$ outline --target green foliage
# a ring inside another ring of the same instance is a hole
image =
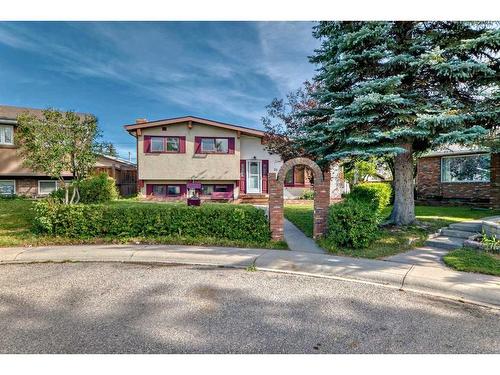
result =
[[[345,171],[344,175],[346,180],[352,185],[362,182],[366,181],[368,177],[373,177],[377,176],[377,166],[374,160],[356,160],[350,165],[344,165],[344,169]]]
[[[88,115],[80,115],[70,111],[62,112],[52,109],[43,110],[43,117],[38,117],[29,113],[20,114],[17,119],[18,125],[16,136],[20,153],[23,158],[25,166],[32,169],[43,173],[48,176],[62,180],[62,173],[69,170],[76,179],[86,177],[94,165],[96,158],[94,150],[94,143],[99,133],[96,117]]]
[[[354,248],[364,248],[370,245],[370,243],[376,239],[378,232],[378,215],[372,204],[362,200],[349,199],[337,204],[332,205],[329,210],[328,223],[328,229],[327,240],[338,246],[344,246]]]
[[[382,213],[383,209],[389,205],[392,192],[391,184],[385,183],[365,183],[363,184],[359,184],[353,187],[351,191],[346,198],[348,200],[362,200],[371,203],[379,215]]]
[[[77,186],[80,194],[80,203],[88,204],[93,203],[102,203],[111,201],[119,198],[119,194],[115,184],[115,180],[103,172],[97,175],[89,177],[79,181],[74,182],[72,185],[59,189],[51,194],[53,198],[62,203],[64,200],[65,194],[65,190],[69,188],[69,195],[72,195],[74,187]]]
[[[500,239],[497,239],[495,235],[493,234],[489,237],[483,230],[481,242],[483,245],[486,251],[493,253],[500,253]]]
[[[473,249],[464,248],[464,249],[455,250],[445,255],[443,259],[446,265],[459,271],[470,272],[475,272],[493,275],[500,276],[500,257]]]
[[[304,200],[313,200],[315,195],[314,192],[314,190],[310,189],[312,190],[304,190],[299,199]]]
[[[110,236],[119,237],[156,237],[161,236],[214,237],[227,240],[270,241],[270,232],[268,222],[264,211],[253,206],[218,204],[206,204],[199,207],[190,207],[183,204],[145,204],[127,205],[115,204],[63,205],[52,201],[46,200],[37,203],[35,209],[36,213],[34,223],[35,230],[41,233],[75,238],[104,237]]]

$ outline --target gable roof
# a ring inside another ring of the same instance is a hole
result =
[[[27,107],[21,107],[4,105],[0,105],[0,123],[6,124],[10,124],[14,125],[17,124],[17,116],[23,113],[27,112],[37,117],[42,118],[44,109],[33,108]],[[86,114],[77,112],[76,114],[81,117],[85,117]]]
[[[243,134],[250,135],[258,137],[264,137],[265,133],[264,131],[243,126],[225,123],[216,121],[193,116],[185,116],[183,117],[172,118],[152,121],[146,121],[128,125],[124,125],[124,128],[130,133],[134,133],[138,129],[150,128],[162,126],[178,124],[183,123],[190,123],[194,125],[199,124],[217,127],[241,132]]]

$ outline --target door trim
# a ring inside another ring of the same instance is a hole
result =
[[[247,160],[246,169],[246,193],[249,194],[261,194],[262,192],[262,162],[261,160],[249,159],[251,160]],[[250,163],[258,163],[258,191],[251,191],[250,186],[249,179],[251,175],[250,170]]]

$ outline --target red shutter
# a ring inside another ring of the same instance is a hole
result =
[[[151,145],[151,136],[144,136],[144,153],[150,153]]]
[[[184,136],[180,136],[179,139],[179,152],[181,153],[185,153],[186,151],[186,137]]]
[[[228,153],[230,154],[234,154],[235,152],[235,138],[229,138],[228,143]]]
[[[151,184],[146,184],[146,195],[148,196],[153,194],[153,185]]]
[[[263,193],[268,193],[268,177],[269,161],[267,160],[262,160],[262,189]]]
[[[194,146],[195,150],[195,154],[201,154],[201,141],[202,137],[195,137],[195,141]]]
[[[187,192],[187,187],[184,183],[183,185],[180,185],[180,193],[181,197],[182,197],[186,196]]]
[[[240,160],[240,193],[246,193],[246,160]]]

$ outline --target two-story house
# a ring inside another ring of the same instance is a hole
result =
[[[141,195],[170,199],[180,199],[195,194],[204,199],[215,199],[242,200],[260,198],[266,198],[268,193],[268,172],[278,172],[283,162],[279,156],[271,154],[265,148],[264,140],[265,132],[261,130],[190,116],[152,121],[138,119],[135,124],[125,125],[125,129],[136,138],[137,148],[138,186]],[[310,186],[309,175],[306,168],[297,167],[287,175],[285,186],[285,198],[298,198]],[[340,198],[344,185],[340,168],[335,166],[332,175],[332,199]]]
[[[43,117],[43,110],[32,108],[10,106],[0,105],[0,195],[17,195],[33,197],[42,197],[49,194],[58,188],[58,181],[51,178],[39,172],[26,168],[23,164],[23,159],[18,155],[16,138],[17,116],[23,113],[27,112],[39,117]],[[116,183],[121,195],[130,195],[136,193],[136,167],[134,163],[104,155],[100,155],[97,160],[95,166],[95,172],[106,172],[110,176],[115,178]],[[63,173],[65,180],[71,180],[73,176],[70,172]]]

